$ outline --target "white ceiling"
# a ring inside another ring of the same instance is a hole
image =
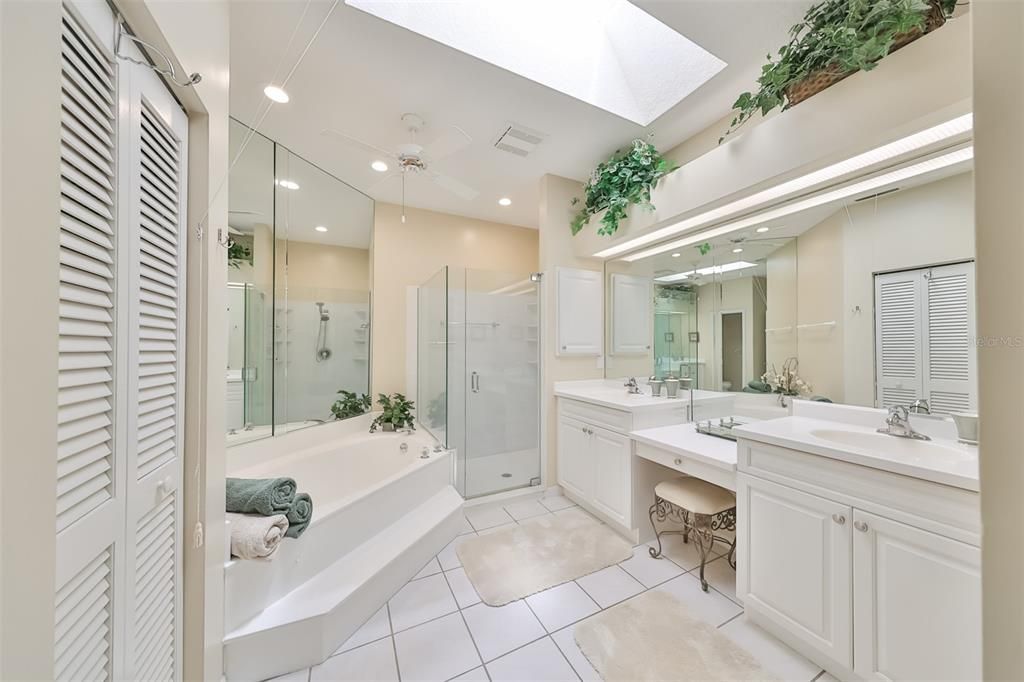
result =
[[[387,150],[409,140],[400,115],[414,111],[427,121],[418,141],[425,145],[455,124],[472,136],[473,144],[438,162],[435,169],[477,188],[480,196],[469,201],[456,197],[422,177],[411,177],[406,188],[407,205],[518,225],[537,227],[539,178],[546,173],[584,180],[596,164],[629,140],[652,131],[658,149],[667,150],[725,116],[738,93],[751,88],[765,56],[786,41],[787,32],[811,3],[806,0],[633,0],[635,4],[728,64],[713,78],[646,128],[339,2],[286,85],[292,102],[273,106],[262,121],[260,131],[379,201],[401,202],[401,180],[385,180],[368,166],[374,154],[321,132],[332,128]],[[249,124],[255,123],[270,102],[261,93],[266,83],[283,81],[332,6],[329,0],[266,0],[231,3],[231,114]],[[492,144],[510,121],[547,135],[527,159],[495,149]],[[649,69],[663,69],[668,79],[680,64],[649,64]],[[496,204],[502,195],[513,199],[509,208]]]

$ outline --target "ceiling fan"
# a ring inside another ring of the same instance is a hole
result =
[[[405,223],[405,183],[408,176],[424,176],[438,186],[467,201],[475,199],[479,194],[476,189],[457,179],[436,170],[434,164],[466,147],[472,142],[472,138],[459,127],[452,125],[425,147],[416,142],[418,134],[426,125],[422,117],[413,113],[406,113],[400,117],[409,132],[410,141],[397,146],[395,152],[384,149],[337,130],[325,129],[322,134],[334,137],[354,146],[397,162],[397,169],[381,180],[379,184],[400,176],[402,181],[402,222]]]

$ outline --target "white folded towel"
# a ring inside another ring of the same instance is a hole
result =
[[[282,514],[267,516],[227,513],[227,518],[230,524],[230,544],[232,556],[244,559],[270,559],[277,550],[284,536],[289,524],[286,516]]]

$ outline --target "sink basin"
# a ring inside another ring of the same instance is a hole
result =
[[[886,453],[909,459],[926,459],[938,457],[952,457],[968,459],[975,455],[968,449],[960,447],[955,444],[941,441],[925,441],[897,437],[875,432],[839,429],[811,429],[810,434],[816,438],[839,445],[873,453]]]

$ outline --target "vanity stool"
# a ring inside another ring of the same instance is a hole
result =
[[[649,510],[649,515],[658,543],[658,549],[648,548],[652,558],[659,558],[662,554],[661,534],[682,534],[684,544],[688,542],[691,532],[695,538],[701,560],[699,575],[703,591],[708,592],[708,584],[703,575],[707,556],[716,540],[731,545],[727,559],[731,568],[736,569],[735,553],[736,539],[730,541],[713,533],[719,530],[735,531],[736,521],[736,498],[733,492],[700,479],[692,477],[680,477],[658,483],[655,487],[655,501]],[[683,525],[681,530],[659,531],[654,519],[660,522],[670,521]]]

